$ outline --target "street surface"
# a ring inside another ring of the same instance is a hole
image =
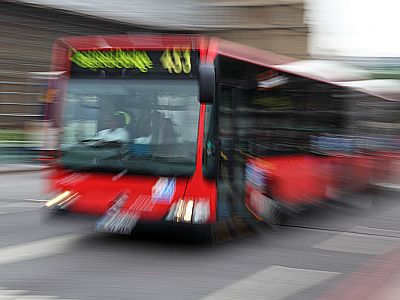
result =
[[[132,237],[93,233],[93,222],[74,218],[62,217],[49,222],[39,209],[43,198],[41,173],[37,172],[0,174],[0,299],[229,299],[331,299],[337,289],[357,272],[400,247],[400,199],[397,192],[377,192],[358,197],[350,197],[341,203],[332,202],[309,210],[288,221],[275,231],[259,225],[246,236],[214,245],[182,239],[180,234],[153,234],[159,229],[151,227],[142,228]],[[397,297],[388,299],[400,299],[400,293]],[[392,265],[400,261],[393,261]]]

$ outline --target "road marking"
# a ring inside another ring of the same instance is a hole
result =
[[[351,230],[352,232],[370,234],[384,236],[400,238],[400,231],[398,230],[393,230],[376,228],[361,226],[356,226]]]
[[[224,299],[228,300],[235,299],[260,299],[277,300],[286,298],[301,291],[316,285],[324,281],[339,275],[341,273],[306,269],[301,269],[279,266],[272,266],[267,268],[216,291],[202,298],[202,300]]]
[[[60,236],[47,239],[30,242],[8,247],[0,248],[0,265],[8,264],[17,262],[45,257],[54,255],[64,253],[68,251],[73,247],[75,242],[76,242],[84,236],[83,234],[69,234]]]
[[[0,288],[0,299],[3,300],[45,300],[50,299],[67,300],[69,299],[64,298],[60,298],[56,296],[44,295],[34,295],[26,294],[30,291],[24,290],[16,290],[8,289],[1,287]],[[70,299],[68,300],[72,300],[74,299]]]
[[[333,237],[315,245],[312,247],[319,249],[340,252],[346,252],[364,254],[369,254],[373,255],[382,254],[400,247],[400,239],[393,237],[371,235],[367,235],[360,233],[351,233],[347,232],[345,233],[341,233]]]
[[[27,198],[23,199],[19,198],[14,199],[6,198],[8,199],[4,199],[1,201],[17,202],[42,202],[49,201],[44,199]]]
[[[29,199],[24,199],[21,201],[36,202],[46,202],[49,200],[43,199],[35,199],[27,198]]]
[[[399,190],[400,190],[400,186],[399,184],[389,183],[382,182],[380,183],[374,183],[375,186],[377,186],[390,189]]]
[[[17,296],[25,294],[28,291],[24,290],[9,290],[2,288],[0,288],[0,299],[16,299]]]

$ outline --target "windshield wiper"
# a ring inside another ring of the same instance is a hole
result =
[[[89,138],[81,140],[77,141],[80,143],[90,142],[97,141],[101,140],[98,138]]]
[[[91,139],[86,139],[78,141],[79,144],[86,144],[93,147],[103,147],[118,148],[123,146],[123,143],[119,141],[107,141],[97,138],[93,138]]]

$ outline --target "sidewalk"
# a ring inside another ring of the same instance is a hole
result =
[[[344,300],[396,300],[400,299],[400,250],[399,248],[391,252],[374,258],[369,263],[352,274],[346,277],[333,289],[318,299],[320,300],[335,300],[339,299]]]
[[[394,275],[389,279],[387,283],[386,283],[380,288],[377,291],[373,296],[375,299],[384,300],[396,300],[400,299],[400,272],[398,272],[398,273]]]

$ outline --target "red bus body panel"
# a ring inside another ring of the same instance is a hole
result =
[[[142,217],[149,220],[159,220],[166,215],[171,204],[183,197],[186,188],[187,178],[177,178],[176,183],[175,193],[170,203],[158,203],[152,201],[152,187],[155,185],[158,178],[153,176],[140,176],[130,175],[114,180],[116,174],[86,173],[81,173],[59,170],[52,172],[50,177],[52,182],[52,186],[54,190],[69,190],[74,193],[78,193],[78,197],[68,209],[72,212],[85,214],[102,215],[112,206],[113,202],[121,192],[126,193],[130,196],[125,204],[126,208],[131,207],[137,201],[135,209]]]
[[[369,157],[364,155],[338,156],[294,155],[280,156],[250,159],[247,163],[266,173],[266,185],[267,193],[250,184],[246,184],[246,203],[253,213],[257,213],[259,209],[255,197],[259,197],[265,193],[274,200],[278,200],[287,206],[293,208],[297,208],[320,201],[330,199],[336,199],[343,191],[357,192],[366,190],[370,182],[374,169],[374,161]]]

